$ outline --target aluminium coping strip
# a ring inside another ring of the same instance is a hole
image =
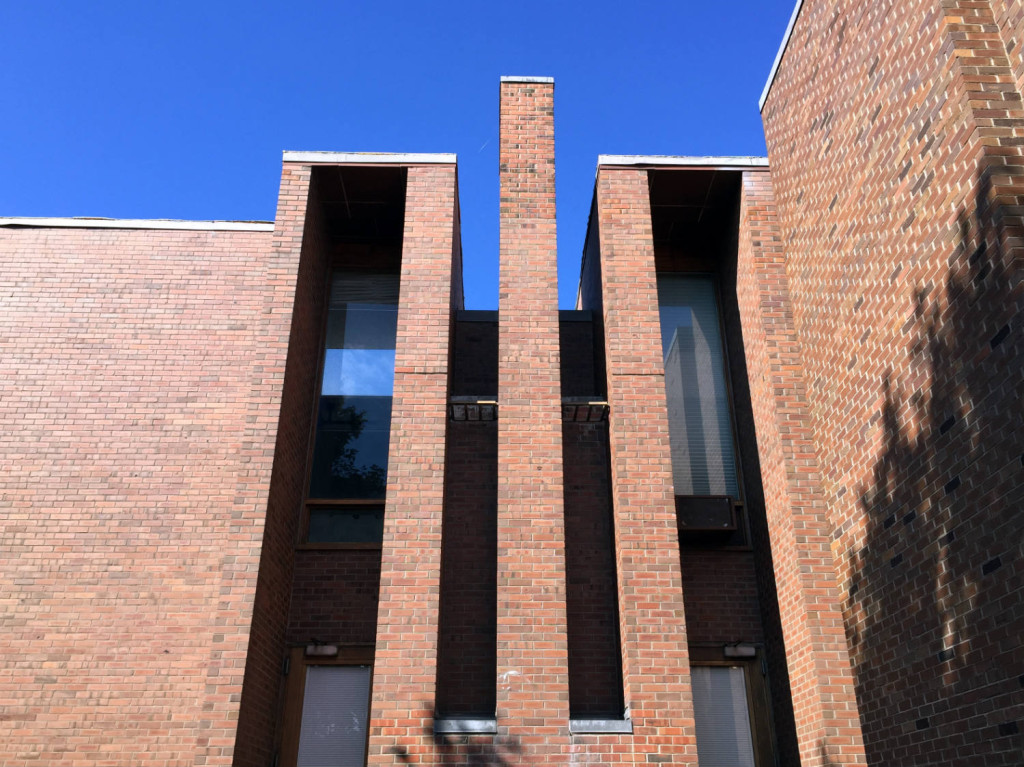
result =
[[[303,151],[284,150],[283,155],[283,162],[309,163],[325,163],[338,164],[342,163],[363,164],[457,164],[457,155],[453,153],[383,153],[359,152]]]
[[[759,101],[759,111],[763,111],[768,96],[781,63],[782,59],[790,41],[796,21],[803,6],[804,0],[796,0],[795,6],[788,24]]]
[[[606,166],[644,166],[725,167],[768,167],[768,161],[767,157],[749,156],[673,156],[651,155],[598,155],[597,167]]]
[[[554,77],[536,76],[500,76],[500,82],[505,83],[505,82],[534,83],[554,83]]]
[[[262,221],[201,221],[158,219],[124,219],[81,217],[0,217],[0,227],[57,228],[135,229],[184,230],[211,231],[273,231],[275,223]]]

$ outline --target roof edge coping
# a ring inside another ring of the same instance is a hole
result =
[[[641,165],[658,166],[708,166],[721,167],[725,166],[738,167],[768,167],[768,158],[755,156],[671,156],[649,155],[598,155],[598,166],[637,166]]]
[[[539,83],[554,83],[554,77],[538,76],[500,76],[500,82]]]
[[[264,221],[201,221],[162,219],[122,219],[94,217],[0,217],[0,227],[46,228],[51,227],[75,228],[119,229],[201,230],[212,231],[273,231],[275,223]]]
[[[759,111],[763,111],[768,96],[779,68],[786,49],[787,49],[797,18],[803,6],[804,0],[796,0],[795,6],[791,16],[765,85],[759,100]]]
[[[283,162],[315,163],[392,164],[457,164],[457,157],[456,153],[387,153],[284,150],[283,155]]]

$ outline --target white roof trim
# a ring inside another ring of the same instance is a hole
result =
[[[363,164],[455,164],[458,156],[454,153],[378,153],[366,152],[362,153],[319,151],[291,151],[285,150],[283,154],[283,162],[312,163],[325,163],[338,164],[342,163]]]
[[[776,75],[789,42],[798,16],[802,8],[804,0],[797,0],[773,64],[766,83],[759,100],[759,111],[763,109]]]
[[[540,83],[554,83],[554,77],[534,76],[500,76],[500,82]]]
[[[0,217],[0,227],[25,227],[44,228],[51,227],[74,228],[189,230],[222,231],[274,231],[274,222],[236,221],[202,221],[94,218],[84,217]]]
[[[702,166],[725,167],[768,167],[768,161],[767,157],[745,156],[670,156],[648,155],[598,155],[598,166],[609,166],[613,165],[624,166],[652,165],[657,166]]]

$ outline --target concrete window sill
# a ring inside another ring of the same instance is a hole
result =
[[[631,720],[627,719],[570,719],[570,735],[591,734],[632,734],[633,730]]]
[[[485,735],[497,733],[496,718],[481,718],[477,719],[465,718],[435,718],[434,723],[434,734],[439,735],[451,734],[456,735]]]

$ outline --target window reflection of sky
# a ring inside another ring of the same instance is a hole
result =
[[[324,368],[322,395],[331,396],[337,395],[390,396],[393,390],[395,359],[395,349],[327,349]]]

